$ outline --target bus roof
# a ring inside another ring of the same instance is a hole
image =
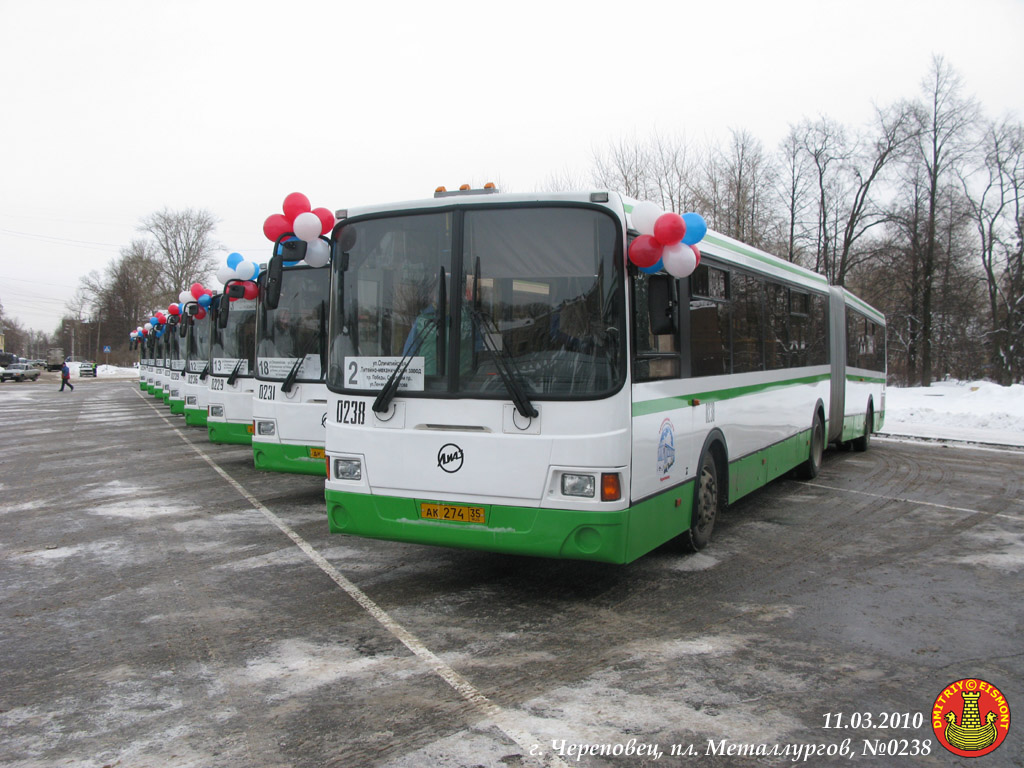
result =
[[[602,205],[618,213],[620,218],[624,218],[623,206],[618,194],[613,192],[588,190],[570,192],[504,193],[498,192],[487,194],[450,194],[440,197],[377,204],[355,207],[336,212],[339,219],[381,213],[451,208],[455,206],[479,206],[530,203],[581,203]],[[594,194],[607,196],[607,201],[591,199]]]

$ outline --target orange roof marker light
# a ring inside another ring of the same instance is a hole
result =
[[[474,189],[468,184],[462,184],[458,190],[448,191],[444,186],[440,186],[435,189],[434,198],[467,195],[476,195],[496,193],[500,191],[493,182],[489,182],[479,189]]]

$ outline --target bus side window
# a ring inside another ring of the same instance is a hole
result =
[[[689,325],[691,376],[723,375],[730,372],[730,354],[729,331],[730,327],[729,286],[729,275],[726,271],[701,263],[690,278]]]
[[[768,282],[766,286],[765,368],[769,370],[783,369],[791,366],[789,318],[789,289],[780,283]]]
[[[809,323],[807,349],[807,356],[804,365],[821,365],[829,363],[829,350],[827,342],[828,336],[828,302],[825,296],[820,294],[812,294],[809,311]],[[840,349],[835,352],[841,353]]]
[[[632,277],[634,317],[635,349],[634,380],[645,381],[680,377],[680,363],[678,333],[673,329],[669,332],[654,332],[668,330],[668,323],[662,328],[652,328],[650,313],[651,302],[650,287],[651,276],[644,273],[638,273]],[[672,280],[673,297],[676,303],[675,316],[679,316],[677,281]]]
[[[763,370],[762,330],[764,326],[762,319],[762,308],[763,282],[755,276],[733,273],[733,336],[732,340],[733,362],[733,373],[753,372]]]

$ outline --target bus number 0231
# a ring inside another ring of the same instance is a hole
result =
[[[274,385],[266,385],[263,384],[259,385],[258,398],[262,400],[274,400],[275,398],[276,389]]]
[[[366,410],[366,402],[353,400],[341,400],[338,402],[337,415],[337,422],[341,424],[360,425],[365,424]]]

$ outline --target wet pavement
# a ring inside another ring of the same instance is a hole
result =
[[[1024,725],[1014,724],[1000,749],[977,761],[953,756],[938,745],[930,724],[931,704],[950,681],[980,677],[1003,690],[1011,707],[1024,714],[1024,452],[876,440],[867,454],[827,451],[821,475],[811,483],[783,478],[726,510],[708,550],[688,556],[669,544],[627,566],[533,559],[331,536],[327,531],[322,482],[313,477],[257,473],[248,447],[214,445],[128,381],[82,381],[71,394],[31,383],[0,386],[0,760],[4,766],[459,766],[789,766],[812,750],[808,764],[1021,766]],[[902,754],[877,757],[878,742],[894,744]]]

